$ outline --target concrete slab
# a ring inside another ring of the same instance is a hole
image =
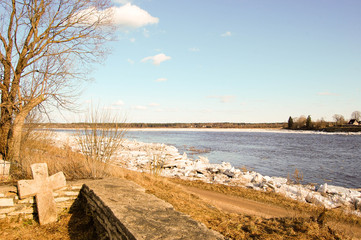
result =
[[[222,235],[207,228],[206,226],[175,210],[172,205],[150,194],[147,194],[143,188],[133,182],[122,179],[103,179],[105,180],[93,181],[86,183],[81,191],[81,195],[87,192],[91,192],[96,195],[97,200],[91,200],[93,205],[98,205],[103,204],[106,206],[102,212],[111,212],[118,219],[120,223],[130,235],[126,239],[195,239],[200,240],[205,239],[209,240],[222,239],[226,239]]]

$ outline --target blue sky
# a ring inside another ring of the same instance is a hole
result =
[[[342,114],[348,119],[352,112],[361,108],[361,1],[307,0],[300,1],[246,0],[184,0],[180,1],[168,0],[117,0],[116,7],[122,14],[123,18],[118,21],[119,29],[116,33],[118,40],[108,44],[112,51],[103,64],[95,65],[91,77],[95,80],[87,85],[79,101],[81,105],[88,106],[89,100],[126,116],[128,122],[285,122],[289,116],[311,115],[313,120],[324,118],[331,121],[334,114]],[[75,121],[74,114],[65,114],[65,121]]]

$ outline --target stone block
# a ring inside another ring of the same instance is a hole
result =
[[[15,211],[15,207],[9,207],[7,208],[0,208],[0,214],[7,214],[11,212]]]
[[[81,202],[81,206],[85,206],[87,212],[91,213],[95,222],[95,226],[102,229],[103,234],[105,234],[107,239],[178,239],[217,240],[226,239],[220,234],[208,229],[202,224],[179,212],[175,211],[172,205],[149,194],[145,193],[143,188],[132,182],[127,181],[123,179],[104,179],[97,181],[92,181],[84,185],[79,194],[79,199]]]
[[[14,202],[13,198],[0,198],[0,207],[9,207],[14,206]]]
[[[78,196],[79,194],[79,192],[76,192],[68,191],[64,193],[64,195],[69,196]]]
[[[56,203],[61,202],[68,201],[72,199],[68,197],[57,197],[59,198],[55,198],[55,201]]]
[[[8,213],[8,216],[13,216],[26,214],[30,214],[34,213],[34,209],[32,207],[28,207],[17,211],[15,211]]]
[[[20,204],[24,204],[26,203],[33,204],[35,202],[33,197],[29,197],[31,198],[27,198],[20,200],[18,200],[19,205]]]
[[[80,190],[82,187],[82,185],[74,185],[76,186],[71,186],[71,189],[74,190]]]

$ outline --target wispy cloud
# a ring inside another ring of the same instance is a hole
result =
[[[142,105],[138,105],[132,108],[135,108],[133,109],[140,110],[146,110],[147,108],[147,107]]]
[[[141,62],[153,61],[151,62],[155,65],[161,65],[159,64],[165,61],[169,60],[172,58],[169,56],[167,56],[163,53],[159,53],[161,54],[158,54],[154,56],[149,56],[142,59]]]
[[[232,102],[235,98],[235,96],[230,95],[227,95],[223,96],[208,96],[208,98],[213,98],[218,99],[221,101],[219,102],[225,103]]]
[[[124,101],[120,100],[117,101],[111,105],[119,106],[123,106],[124,105]]]
[[[232,36],[232,33],[229,31],[226,32],[220,35],[223,37],[228,37]]]
[[[168,80],[167,78],[159,78],[154,81],[158,82],[164,82]]]
[[[328,92],[318,92],[317,95],[322,96],[338,96],[339,94]]]
[[[193,47],[194,48],[189,48],[189,51],[194,52],[198,52],[201,50],[199,48]]]
[[[157,103],[152,102],[154,103],[149,103],[148,106],[152,107],[156,107],[161,105]]]
[[[131,59],[127,59],[127,62],[131,64],[132,64],[136,63]]]
[[[149,38],[150,35],[149,30],[148,30],[144,28],[143,31],[143,33],[144,37]]]

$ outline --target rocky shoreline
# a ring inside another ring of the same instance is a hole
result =
[[[296,200],[322,206],[329,209],[333,208],[342,207],[351,213],[361,217],[361,192],[357,190],[336,186],[329,185],[325,183],[319,186],[315,185],[305,185],[292,183],[288,178],[264,176],[259,173],[242,169],[237,169],[227,162],[222,162],[222,164],[211,164],[207,158],[200,156],[195,159],[189,158],[186,153],[180,154],[177,148],[173,146],[157,143],[145,143],[132,140],[124,140],[119,149],[113,156],[112,163],[119,166],[132,170],[142,172],[152,172],[167,177],[176,177],[189,180],[200,180],[209,183],[222,184],[234,186],[245,187],[261,191],[272,191],[286,196]],[[57,143],[62,142],[68,144],[77,150],[75,138],[65,133],[56,135]],[[68,137],[67,139],[64,134]]]

